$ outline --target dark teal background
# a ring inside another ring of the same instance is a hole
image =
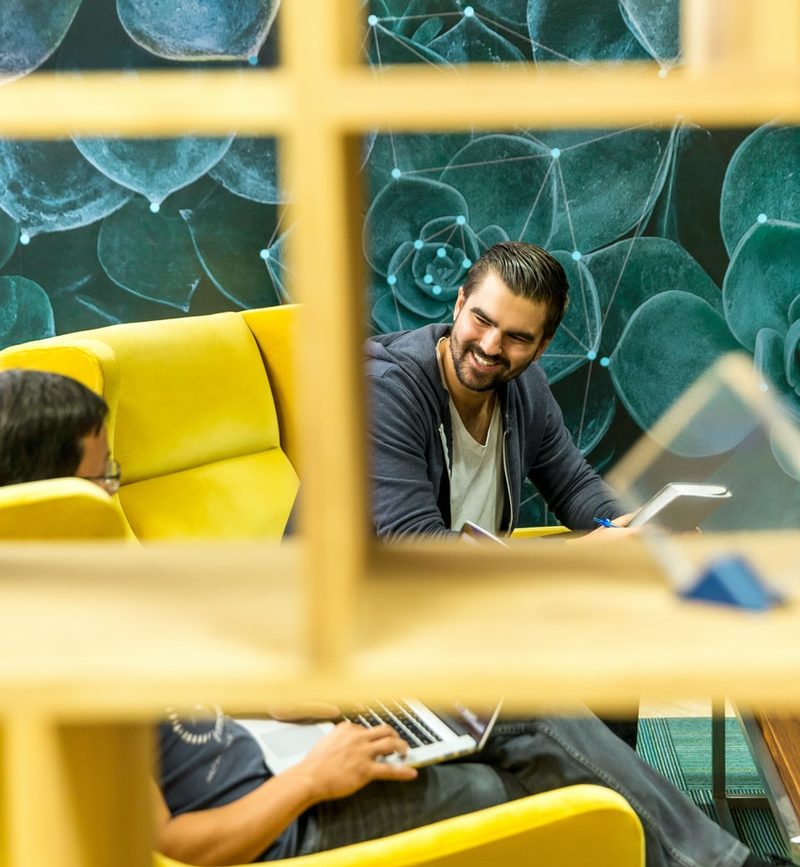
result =
[[[384,332],[447,319],[466,268],[487,246],[503,239],[523,239],[550,248],[569,272],[572,300],[567,319],[542,362],[577,442],[593,463],[605,470],[721,352],[742,348],[793,419],[800,419],[800,131],[776,124],[753,130],[708,130],[686,123],[667,129],[646,125],[625,129],[464,131],[449,135],[398,135],[385,128],[364,139],[365,185],[364,253],[369,265],[369,328]],[[292,194],[279,188],[275,141],[232,134],[224,138],[145,141],[71,138],[57,143],[0,141],[0,345],[119,322],[270,305],[292,300],[292,281],[281,255],[290,226],[281,221],[278,205]],[[667,77],[678,62],[678,0],[370,0],[365,6],[364,58],[368,63],[565,62],[650,60],[654,77]],[[0,74],[8,83],[39,68],[72,73],[81,69],[228,66],[247,69],[277,63],[277,0],[190,0],[176,5],[153,0],[6,0],[0,12]],[[546,520],[533,489],[526,493],[528,522]]]

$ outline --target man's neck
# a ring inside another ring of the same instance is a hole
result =
[[[450,349],[449,337],[445,337],[438,343],[437,350],[440,355],[445,384],[455,407],[464,424],[476,440],[483,442],[489,425],[494,408],[496,395],[495,390],[483,392],[477,392],[463,386],[458,378]]]

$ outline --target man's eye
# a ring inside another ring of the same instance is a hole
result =
[[[477,314],[474,314],[474,317],[478,323],[485,326],[489,324],[488,320],[481,316]]]

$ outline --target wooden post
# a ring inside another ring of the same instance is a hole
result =
[[[306,546],[309,651],[313,664],[329,670],[341,667],[352,633],[355,596],[365,568],[368,522],[365,486],[366,433],[363,393],[363,275],[360,230],[361,209],[357,141],[347,139],[330,110],[329,88],[334,88],[346,60],[355,60],[356,33],[355,6],[348,0],[293,0],[282,9],[283,59],[293,87],[293,113],[281,152],[283,175],[292,200],[291,217],[297,221],[291,237],[290,265],[303,306],[298,365],[301,372],[302,462],[304,468],[302,524]]]

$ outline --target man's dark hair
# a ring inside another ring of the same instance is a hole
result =
[[[4,485],[74,475],[83,457],[82,437],[100,432],[107,414],[107,405],[102,398],[76,380],[62,375],[31,370],[14,369],[0,372],[0,485]]]
[[[513,294],[547,304],[548,314],[545,324],[543,337],[547,339],[553,336],[566,311],[568,303],[568,282],[563,267],[549,252],[533,244],[509,241],[496,244],[485,251],[470,267],[462,288],[465,298],[481,282],[487,273],[492,272],[498,276]]]

